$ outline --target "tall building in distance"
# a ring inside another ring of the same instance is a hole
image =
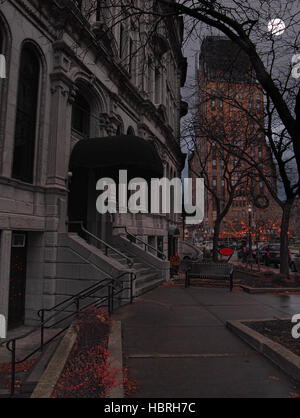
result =
[[[206,185],[205,200],[205,217],[203,225],[203,233],[211,237],[217,215],[217,208],[222,211],[228,202],[231,188],[235,186],[234,198],[229,210],[223,221],[220,232],[221,238],[243,235],[243,227],[248,224],[248,215],[249,205],[256,210],[258,215],[262,214],[261,208],[271,201],[269,194],[264,183],[257,175],[257,171],[249,166],[240,155],[238,151],[242,149],[263,171],[275,185],[274,168],[263,130],[264,126],[264,97],[262,89],[255,79],[248,56],[226,37],[210,36],[203,40],[199,57],[198,82],[198,114],[196,126],[194,150],[189,159],[190,176],[196,176],[203,171]]]

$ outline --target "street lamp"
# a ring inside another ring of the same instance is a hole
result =
[[[248,210],[248,217],[249,235],[249,262],[252,255],[252,237],[251,233],[252,219],[252,207],[249,203]]]

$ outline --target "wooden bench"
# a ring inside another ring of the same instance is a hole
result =
[[[225,262],[226,263],[215,263],[211,262],[207,263],[200,262],[192,262],[188,264],[190,265],[185,265],[186,278],[185,279],[185,287],[190,287],[190,278],[211,279],[220,279],[229,280],[230,290],[231,292],[233,288],[233,264]]]

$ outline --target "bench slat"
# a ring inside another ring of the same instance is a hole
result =
[[[221,279],[230,280],[230,291],[232,291],[233,285],[233,265],[230,263],[215,263],[211,264],[207,263],[191,263],[189,267],[186,272],[186,287],[189,287],[190,283],[190,278],[209,279]]]

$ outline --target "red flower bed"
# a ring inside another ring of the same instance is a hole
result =
[[[65,368],[58,382],[52,395],[52,398],[102,398],[107,396],[111,388],[118,386],[124,382],[116,380],[119,370],[111,364],[110,358],[110,354],[107,349],[108,337],[111,325],[111,320],[108,314],[105,310],[93,307],[79,313],[79,316],[73,325],[77,331],[78,337]]]

